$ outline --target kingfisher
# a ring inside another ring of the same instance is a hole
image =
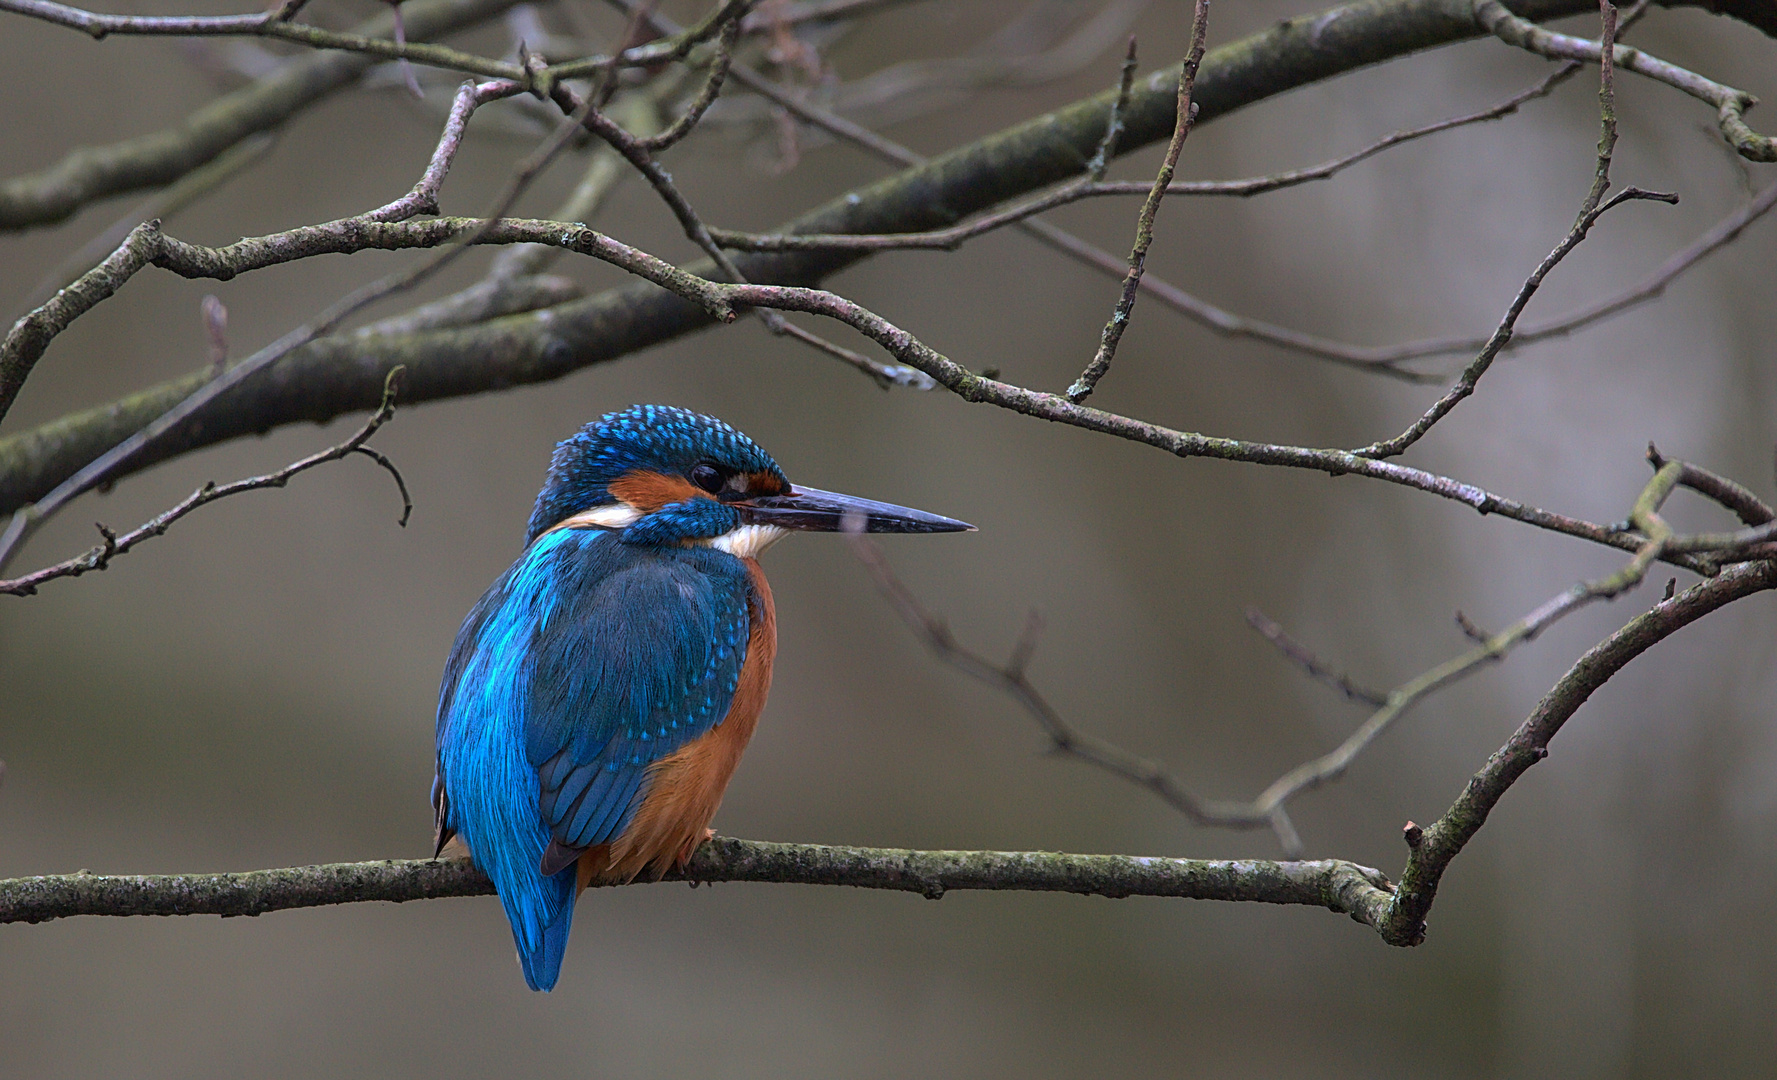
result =
[[[460,847],[492,879],[509,921],[527,986],[544,992],[556,985],[578,895],[591,883],[625,882],[684,866],[713,831],[708,828],[766,702],[777,644],[773,593],[756,559],[791,531],[907,533],[972,532],[973,526],[951,518],[789,483],[778,464],[752,440],[719,419],[669,406],[640,405],[607,414],[558,444],[529,520],[524,551],[481,597],[460,627],[445,667],[436,720],[435,855]]]

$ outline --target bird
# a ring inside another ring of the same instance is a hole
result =
[[[713,831],[708,828],[766,702],[777,645],[775,605],[757,556],[790,532],[942,533],[974,530],[965,521],[789,483],[776,461],[748,437],[717,418],[666,405],[639,405],[606,414],[557,444],[528,523],[523,552],[480,598],[463,621],[445,665],[436,712],[435,853],[467,854],[492,880],[510,924],[524,977],[531,990],[550,991],[558,979],[577,897],[589,884],[630,881],[683,866]]]

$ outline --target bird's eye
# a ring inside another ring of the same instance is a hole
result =
[[[702,462],[692,467],[688,475],[691,482],[698,487],[705,491],[713,494],[721,491],[725,483],[725,477],[721,469],[709,462]]]

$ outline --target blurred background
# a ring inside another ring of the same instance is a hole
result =
[[[559,989],[527,992],[493,898],[289,911],[252,919],[80,919],[0,928],[0,1073],[15,1077],[265,1075],[959,1076],[1131,1075],[1565,1077],[1768,1074],[1777,1055],[1777,601],[1763,594],[1701,622],[1641,658],[1585,705],[1447,875],[1422,948],[1389,949],[1369,930],[1318,909],[1021,894],[907,895],[771,885],[642,886],[586,894]],[[796,480],[967,518],[979,534],[882,542],[899,574],[972,645],[1003,656],[1033,606],[1049,619],[1033,677],[1080,727],[1167,762],[1202,794],[1241,799],[1343,738],[1364,714],[1303,676],[1244,624],[1251,604],[1361,682],[1392,686],[1464,648],[1454,612],[1496,629],[1619,556],[1382,483],[1170,456],[933,393],[883,392],[855,372],[744,320],[546,385],[406,409],[374,440],[405,472],[417,506],[406,530],[387,475],[357,459],[212,506],[100,573],[0,603],[0,875],[222,871],[427,854],[436,682],[460,617],[514,556],[552,444],[603,411],[646,400],[713,412],[758,439]],[[1275,857],[1272,837],[1198,829],[1132,786],[1053,755],[1014,703],[932,661],[837,537],[801,537],[770,553],[782,640],[771,705],[715,825],[738,837],[843,844]],[[1426,138],[1319,183],[1249,201],[1168,200],[1150,262],[1153,272],[1241,313],[1359,344],[1489,331],[1525,276],[1569,226],[1593,169],[1597,80],[1588,72],[1512,119]],[[1525,501],[1602,522],[1622,519],[1647,476],[1647,441],[1771,493],[1777,425],[1777,223],[1762,221],[1650,306],[1511,356],[1407,460]],[[1187,45],[1189,4],[960,2],[894,5],[819,48],[833,76],[849,83],[915,60],[1036,56],[986,87],[898,67],[920,90],[851,113],[932,154],[1113,85],[1126,32],[1139,35],[1145,71],[1175,63]],[[1410,715],[1343,778],[1293,806],[1308,852],[1400,871],[1402,822],[1433,820],[1575,657],[1660,595],[1664,569],[1636,594],[1584,612]],[[1358,445],[1397,431],[1439,393],[1216,337],[1145,299],[1094,404],[1188,430],[1309,445]],[[1089,360],[1118,285],[1008,231],[947,253],[880,255],[829,282],[961,362],[1057,391]],[[195,368],[207,354],[199,298],[220,296],[239,358],[413,254],[315,258],[220,284],[147,271],[57,340],[6,422],[10,433]],[[230,85],[255,55],[139,37],[104,40],[9,16],[0,30],[0,154],[7,176],[44,169],[71,150],[169,126]],[[174,236],[211,244],[356,213],[406,192],[430,152],[453,77],[416,102],[393,71],[297,117],[254,165],[167,223]],[[1186,144],[1181,176],[1230,178],[1304,165],[1505,97],[1547,73],[1544,61],[1480,40],[1315,85],[1205,125]],[[1722,148],[1707,107],[1644,79],[1619,75],[1618,183],[1681,191],[1682,204],[1621,207],[1548,281],[1526,318],[1549,317],[1626,287],[1777,175],[1749,171]],[[793,155],[738,102],[667,161],[710,223],[763,229],[890,170],[855,150],[802,139]],[[192,454],[85,500],[44,530],[14,567],[25,570],[88,548],[93,520],[129,527],[210,480],[264,472],[348,435],[355,417]],[[1777,99],[1777,41],[1696,10],[1652,10],[1632,41],[1721,81]],[[9,320],[50,269],[136,203],[136,195],[0,241],[0,296]],[[533,139],[517,115],[480,117],[443,194],[446,212],[479,213]],[[591,224],[668,258],[693,255],[651,190],[625,180]],[[1053,218],[1119,254],[1132,237],[1136,201],[1099,200]],[[1217,5],[1211,46],[1320,8],[1302,0]],[[615,36],[617,16],[577,0],[520,17]],[[578,181],[585,158],[560,162],[519,206],[546,215]],[[318,0],[313,19],[342,27],[381,8],[367,0]],[[1671,507],[1682,527],[1728,527],[1726,515],[1681,492]],[[475,252],[424,290],[440,296],[481,276],[492,253]],[[622,276],[572,258],[555,269],[599,290]],[[497,24],[461,40],[500,53],[515,31]],[[1118,164],[1113,177],[1151,177],[1153,147]],[[142,12],[227,11],[229,5],[157,0]]]

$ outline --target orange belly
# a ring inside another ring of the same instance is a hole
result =
[[[625,832],[613,842],[588,849],[578,861],[578,883],[581,890],[592,882],[628,882],[648,870],[656,880],[673,866],[682,866],[706,837],[706,830],[720,805],[727,785],[752,735],[768,695],[777,642],[774,605],[770,588],[756,560],[748,558],[746,562],[758,598],[751,614],[748,651],[729,710],[722,724],[649,767],[644,796]]]

